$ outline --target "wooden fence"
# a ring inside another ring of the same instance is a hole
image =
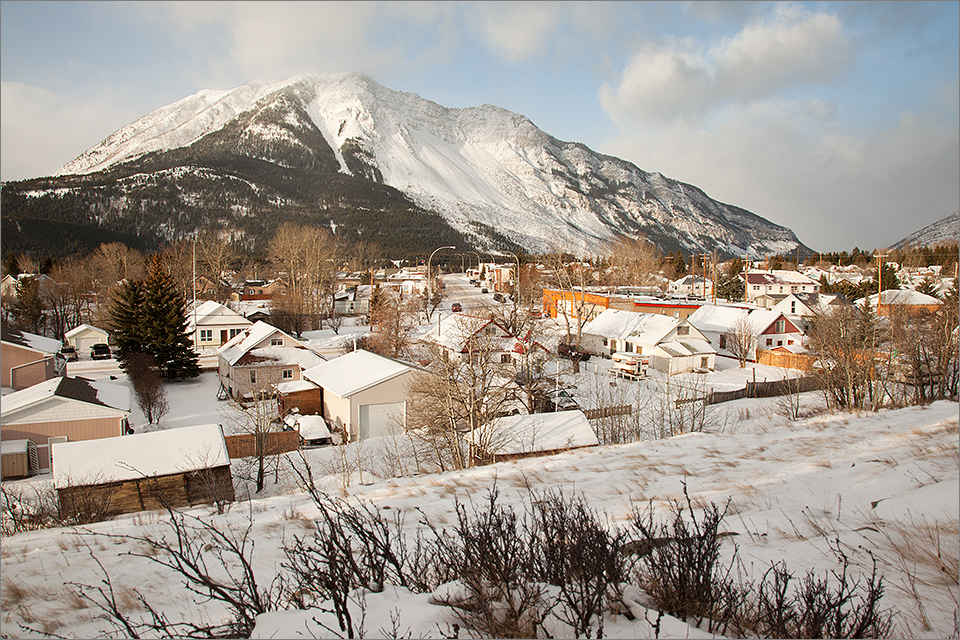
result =
[[[744,398],[751,398],[772,397],[812,391],[820,388],[817,379],[810,377],[797,378],[758,382],[747,382],[745,388],[731,391],[718,391],[710,392],[704,399],[705,404],[716,404]]]
[[[800,370],[808,373],[812,371],[813,366],[817,359],[813,356],[802,354],[784,353],[761,349],[757,349],[756,356],[757,363],[781,368],[787,368]]]
[[[623,415],[632,415],[633,405],[619,405],[621,406],[606,407],[595,409],[588,409],[584,411],[585,415],[588,420]]]
[[[264,445],[264,451],[266,455],[276,455],[297,450],[300,443],[300,434],[295,431],[278,431],[265,434],[266,441]],[[255,433],[224,436],[230,459],[257,456],[256,437]]]

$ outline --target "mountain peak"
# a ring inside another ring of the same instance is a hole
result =
[[[260,179],[258,172],[305,172],[325,181],[355,178],[396,190],[421,210],[440,215],[445,223],[480,246],[512,246],[535,252],[561,248],[583,253],[605,253],[614,237],[643,235],[668,250],[759,256],[774,253],[793,253],[800,244],[791,231],[742,209],[717,202],[693,186],[639,168],[624,160],[594,152],[582,143],[561,141],[538,129],[528,117],[490,104],[465,108],[447,108],[414,94],[387,89],[360,72],[324,75],[302,74],[280,82],[257,81],[229,90],[205,90],[161,108],[124,127],[58,171],[57,176],[84,175],[129,167],[128,172],[172,171],[175,167],[205,167],[212,172],[242,166],[244,179],[255,185]],[[278,199],[316,210],[317,203],[302,202],[303,195],[294,191]]]

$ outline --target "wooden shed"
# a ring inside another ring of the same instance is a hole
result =
[[[35,443],[28,439],[2,441],[0,445],[0,465],[2,469],[1,475],[3,480],[33,476],[38,473],[38,464],[37,449]]]
[[[168,508],[178,508],[235,500],[229,457],[221,428],[216,423],[120,437],[108,440],[67,442],[54,444],[53,482],[59,496],[63,514],[79,515],[90,519],[94,512],[99,520],[125,513]]]

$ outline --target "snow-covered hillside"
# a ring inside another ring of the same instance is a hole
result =
[[[956,243],[960,238],[960,218],[956,212],[933,223],[906,237],[893,245],[893,248],[902,249],[910,247],[928,247],[949,242]]]
[[[594,152],[580,143],[561,142],[536,127],[527,117],[490,105],[460,109],[446,108],[416,95],[387,89],[360,73],[340,75],[304,75],[280,83],[255,82],[230,91],[205,91],[160,109],[123,128],[59,170],[58,175],[87,174],[102,171],[153,152],[173,151],[201,141],[247,114],[240,140],[247,152],[275,162],[276,154],[264,156],[262,150],[281,143],[285,149],[310,146],[303,137],[304,128],[314,128],[334,153],[341,173],[356,175],[396,188],[423,208],[440,213],[453,228],[470,236],[489,239],[498,233],[531,252],[567,248],[593,253],[606,253],[610,239],[642,233],[662,246],[751,256],[794,252],[799,244],[793,232],[742,209],[717,202],[693,186],[639,169],[629,162]],[[308,114],[310,122],[300,120],[301,110]]]

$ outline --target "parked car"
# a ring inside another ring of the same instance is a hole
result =
[[[481,289],[481,293],[483,294],[487,294],[488,293],[488,289],[485,287]]]
[[[91,346],[90,357],[95,360],[108,359],[113,357],[110,349],[108,345],[103,343],[98,343]]]
[[[59,351],[60,355],[67,361],[78,361],[78,354],[74,346],[63,346]]]
[[[505,300],[504,296],[500,293],[495,293],[493,297],[495,301],[499,303],[503,303]]]
[[[454,302],[451,307],[452,312],[460,312],[462,311],[462,307],[461,303],[457,302]]]
[[[577,359],[582,361],[586,361],[590,359],[590,353],[581,347],[564,343],[560,343],[557,350],[558,354],[564,357],[572,359]]]

